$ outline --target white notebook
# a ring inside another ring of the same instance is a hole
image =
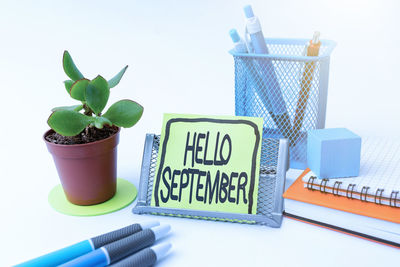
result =
[[[311,189],[342,196],[380,204],[389,205],[395,207],[400,207],[400,143],[394,140],[372,137],[362,138],[361,154],[360,175],[357,177],[348,178],[320,179],[316,178],[315,174],[311,172],[302,178],[305,188]]]

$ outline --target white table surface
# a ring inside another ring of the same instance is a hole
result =
[[[160,133],[163,112],[226,115],[234,115],[234,91],[233,60],[227,52],[232,46],[227,32],[233,27],[243,30],[242,8],[246,1],[98,1],[1,1],[0,6],[0,175],[1,179],[0,196],[0,266],[9,266],[90,237],[137,222],[157,219],[172,226],[173,232],[164,240],[173,243],[173,252],[156,266],[396,266],[400,261],[400,250],[285,218],[281,228],[277,229],[257,226],[131,214],[134,203],[115,213],[93,217],[76,217],[63,215],[53,210],[47,202],[47,196],[52,187],[59,183],[55,167],[42,139],[42,135],[48,128],[46,121],[52,107],[73,104],[66,94],[62,82],[66,77],[62,70],[61,59],[63,50],[68,48],[82,72],[90,78],[100,73],[108,78],[117,73],[126,63],[130,66],[120,85],[112,90],[110,103],[125,98],[135,99],[145,107],[143,118],[134,128],[122,130],[118,158],[118,176],[127,179],[138,186],[145,133]],[[400,18],[397,12],[399,5],[396,1],[343,1],[292,0],[288,1],[252,1],[254,9],[261,19],[267,37],[310,38],[315,29],[321,30],[322,38],[335,40],[339,44],[332,54],[326,127],[346,127],[361,135],[400,136],[399,116],[400,112],[398,83],[400,55],[398,28]],[[300,172],[291,170],[288,174],[287,184],[291,183]]]

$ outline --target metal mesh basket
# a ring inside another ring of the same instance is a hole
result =
[[[241,223],[257,224],[266,225],[272,227],[280,227],[282,219],[283,205],[283,201],[282,196],[284,188],[284,183],[288,166],[288,144],[287,140],[269,139],[263,139],[262,144],[260,175],[257,208],[257,215],[204,211],[183,209],[165,208],[151,206],[152,193],[157,161],[160,139],[159,135],[147,134],[145,144],[143,156],[138,198],[137,204],[132,213],[174,216],[196,219],[200,219]]]
[[[330,54],[335,46],[333,41],[322,40],[318,56],[309,57],[303,56],[308,40],[304,39],[266,39],[267,46],[270,54],[240,54],[230,50],[234,58],[235,70],[235,112],[237,116],[264,117],[263,138],[287,138],[290,142],[290,167],[300,169],[306,168],[306,152],[307,130],[324,128],[325,122]]]

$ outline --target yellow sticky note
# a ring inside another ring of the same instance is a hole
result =
[[[263,119],[259,118],[230,116],[212,116],[169,114],[165,114],[164,117],[155,176],[153,186],[151,206],[171,208],[251,214],[256,214],[259,177]]]

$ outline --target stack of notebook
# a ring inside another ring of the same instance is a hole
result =
[[[353,235],[378,242],[395,247],[400,248],[400,143],[394,141],[371,138],[365,138],[362,142],[362,150],[360,176],[353,178],[325,179],[319,179],[307,168],[284,194],[285,202],[285,215],[288,217]]]

